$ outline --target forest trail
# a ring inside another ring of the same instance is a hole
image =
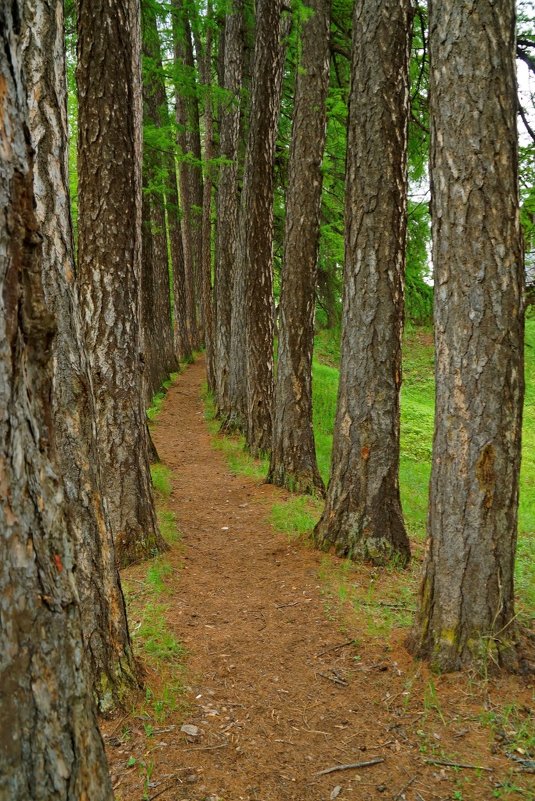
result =
[[[283,491],[230,472],[222,452],[215,448],[205,422],[201,391],[205,373],[204,360],[199,360],[182,374],[168,392],[153,435],[161,460],[172,470],[172,492],[167,506],[174,511],[183,541],[168,554],[174,573],[166,599],[168,625],[186,649],[187,710],[156,726],[153,736],[144,739],[139,720],[132,726],[129,742],[113,736],[108,752],[119,801],[161,798],[174,801],[325,801],[337,797],[362,801],[382,798],[412,801],[450,798],[457,776],[443,767],[426,764],[418,729],[423,726],[445,748],[466,747],[465,761],[505,768],[503,756],[490,756],[489,733],[469,732],[465,724],[442,721],[433,711],[414,706],[406,688],[423,687],[425,670],[413,663],[400,645],[392,649],[392,640],[362,642],[362,631],[353,630],[328,603],[318,573],[325,556],[274,531],[266,519],[274,502],[288,496]],[[494,776],[486,773],[465,799],[489,799]],[[385,761],[366,767],[318,776],[317,772],[337,765],[378,759]],[[124,766],[129,753],[151,767],[143,796],[143,773]],[[197,727],[200,734],[191,737],[179,730],[183,722]],[[108,743],[117,726],[105,727]],[[359,652],[347,641],[359,637]]]

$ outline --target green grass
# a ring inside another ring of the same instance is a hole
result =
[[[151,472],[152,482],[155,490],[163,499],[168,499],[172,491],[172,472],[168,467],[161,463],[158,463],[151,465]]]
[[[175,544],[181,540],[181,535],[177,527],[176,518],[175,513],[170,510],[163,508],[157,508],[157,515],[160,531],[165,541],[170,545]]]
[[[186,652],[181,644],[169,629],[166,620],[167,605],[157,603],[149,603],[144,607],[140,625],[135,634],[135,638],[141,640],[143,649],[149,657],[160,662],[179,662]]]
[[[316,498],[298,495],[293,495],[289,500],[274,504],[269,517],[269,521],[276,530],[286,534],[291,540],[309,533],[318,520],[324,503]]]
[[[245,440],[243,436],[238,434],[228,435],[219,435],[220,424],[215,415],[215,406],[213,398],[204,385],[202,393],[206,418],[210,432],[213,436],[212,443],[213,447],[223,452],[230,470],[235,475],[244,475],[261,482],[266,477],[270,462],[266,459],[256,459],[250,456],[245,449]]]
[[[146,412],[150,421],[153,422],[157,419],[161,411],[166,394],[168,390],[176,380],[179,374],[178,372],[170,374],[169,378],[164,381],[161,388],[153,397],[150,405]]]
[[[403,507],[407,527],[415,539],[423,540],[425,536],[433,433],[434,403],[433,347],[429,330],[411,328],[404,339],[403,362],[403,383],[401,397],[401,441],[400,482]],[[525,358],[526,394],[524,410],[523,442],[516,579],[520,613],[532,615],[535,607],[535,318],[526,321],[526,343]],[[313,369],[314,419],[318,464],[323,477],[327,482],[332,448],[332,430],[335,413],[339,371],[333,366],[339,361],[339,336],[335,333],[321,332],[316,339],[315,357]]]

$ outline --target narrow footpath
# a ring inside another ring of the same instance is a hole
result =
[[[124,768],[126,755],[140,748],[141,723],[132,726],[130,743],[108,733],[107,740],[117,799],[124,801],[160,798],[164,801],[286,801],[373,800],[490,799],[495,777],[484,774],[466,795],[452,795],[459,777],[444,766],[428,763],[419,727],[426,724],[426,734],[447,749],[457,747],[469,729],[457,722],[446,726],[432,710],[416,711],[410,692],[415,681],[422,682],[422,672],[402,649],[374,640],[353,645],[347,642],[363,633],[352,629],[327,601],[318,573],[325,557],[301,541],[292,543],[266,521],[273,503],[289,496],[280,490],[231,473],[222,452],[215,448],[204,418],[201,390],[205,366],[202,359],[187,369],[168,393],[153,436],[161,461],[172,470],[172,493],[167,506],[174,511],[183,542],[168,555],[177,572],[167,599],[169,625],[186,650],[187,706],[180,719],[163,722],[146,743],[145,764],[151,765],[148,777]],[[490,755],[490,734],[470,733],[470,760],[504,769],[503,757]],[[326,772],[331,767],[368,762],[372,765]],[[181,731],[183,722],[194,728]]]

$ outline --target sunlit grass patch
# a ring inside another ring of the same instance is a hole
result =
[[[292,539],[310,533],[318,521],[323,507],[323,501],[309,496],[299,495],[293,495],[287,500],[273,504],[269,518],[269,522],[276,530],[287,535]]]
[[[165,465],[161,463],[157,463],[150,466],[152,481],[155,491],[161,495],[165,499],[169,497],[172,491],[172,471]]]
[[[168,509],[158,508],[157,513],[158,522],[161,534],[167,543],[171,545],[181,541],[181,535],[177,527],[176,516],[174,512]]]

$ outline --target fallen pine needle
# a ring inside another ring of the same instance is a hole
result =
[[[329,774],[334,772],[347,770],[352,769],[357,769],[366,767],[381,763],[385,761],[385,759],[380,757],[381,758],[375,758],[371,760],[355,763],[340,765],[329,768],[316,773],[315,775],[319,776]]]

